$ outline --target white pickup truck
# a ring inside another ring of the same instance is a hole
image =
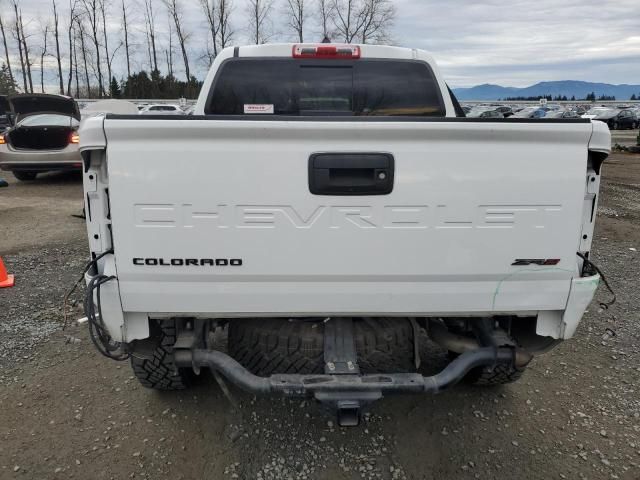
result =
[[[602,164],[610,151],[610,134],[605,124],[584,119],[526,119],[466,118],[430,56],[422,50],[364,45],[278,44],[227,48],[214,60],[192,116],[105,115],[84,120],[80,133],[89,244],[92,258],[85,275],[88,285],[85,306],[93,339],[102,353],[116,359],[130,358],[135,374],[145,386],[161,389],[184,388],[194,372],[206,367],[247,391],[311,396],[337,409],[341,425],[356,424],[362,406],[392,392],[437,392],[465,378],[481,385],[515,381],[533,356],[572,336],[601,279],[589,260]],[[425,334],[450,354],[451,362],[437,375],[419,374],[419,343]]]

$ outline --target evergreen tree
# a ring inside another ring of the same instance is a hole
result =
[[[110,83],[109,92],[110,90],[110,97],[113,98],[120,98],[121,96],[121,89],[115,77],[112,77]]]
[[[0,68],[0,95],[8,95],[17,93],[17,86],[15,81],[9,73],[8,67],[3,63]]]
[[[633,101],[638,99],[635,94],[631,94],[633,95],[630,97],[630,101],[631,100]]]
[[[122,82],[122,94],[124,98],[133,99],[176,99],[182,97],[193,99],[197,97],[202,86],[202,82],[198,80],[195,76],[191,76],[189,82],[181,81],[170,75],[164,76],[158,71],[154,69],[149,76],[146,71],[134,73]]]

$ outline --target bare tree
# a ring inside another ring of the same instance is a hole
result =
[[[3,21],[1,15],[0,17],[0,29],[2,36],[3,43],[5,52],[6,63],[7,65],[11,83],[14,84],[14,79],[11,67],[10,58],[7,43],[5,31]]]
[[[219,38],[219,43],[221,50],[230,44],[234,32],[233,31],[230,24],[230,16],[233,9],[232,0],[218,0],[216,9]]]
[[[19,20],[20,35],[22,42],[22,47],[24,51],[25,65],[26,67],[27,77],[29,84],[29,89],[30,93],[34,93],[33,85],[31,67],[31,63],[29,57],[30,52],[29,47],[27,43],[27,37],[24,30],[24,24],[22,18],[22,14],[20,11]]]
[[[319,16],[323,39],[330,39],[331,33],[330,35],[329,27],[330,23],[333,19],[334,12],[333,7],[329,0],[318,0],[317,9],[318,16]]]
[[[18,8],[17,0],[13,0],[13,4],[15,15],[15,21],[12,32],[18,46],[20,63],[23,83],[23,90],[26,94],[29,92],[28,87],[26,70],[22,42],[20,24],[20,18]]]
[[[182,18],[180,8],[178,4],[178,0],[164,0],[164,1],[169,13],[173,20],[178,40],[182,54],[185,68],[185,75],[188,82],[191,78],[189,66],[189,61],[186,49],[186,41],[188,37],[182,27]]]
[[[157,57],[156,47],[155,24],[155,17],[153,9],[153,0],[145,0],[145,19],[150,48],[152,55],[153,63],[151,67],[154,70],[158,70]]]
[[[361,12],[363,20],[359,37],[362,44],[366,44],[372,41],[376,43],[386,43],[390,41],[389,29],[392,25],[396,14],[395,8],[390,0],[365,0]]]
[[[172,55],[169,49],[165,49],[165,55],[167,66],[168,77],[173,77],[173,76]]]
[[[106,26],[107,4],[107,0],[100,0],[100,9],[102,18],[103,36],[104,40],[105,56],[107,63],[108,78],[107,83],[110,87],[110,84],[112,77],[111,63],[108,45],[108,34]]]
[[[205,15],[209,32],[211,38],[212,52],[210,53],[208,43],[207,46],[207,55],[209,58],[210,65],[218,54],[218,36],[219,26],[217,22],[216,5],[214,0],[199,0],[200,5]]]
[[[40,59],[40,76],[41,92],[45,94],[44,87],[44,58],[47,53],[47,41],[49,33],[49,25],[47,24],[44,29],[43,34],[43,45],[41,50]]]
[[[91,98],[91,87],[89,73],[88,69],[87,52],[85,41],[85,33],[82,18],[77,16],[76,20],[77,28],[77,33],[80,40],[81,54],[83,62],[85,79],[87,92],[87,96]]]
[[[58,16],[56,1],[52,0],[53,8],[53,32],[55,41],[56,51],[56,56],[58,69],[59,89],[60,95],[64,94],[64,86],[62,74],[61,55],[60,51],[59,38],[59,14]],[[46,34],[45,36],[45,45],[46,43]]]
[[[173,78],[173,35],[172,20],[170,16],[168,18],[168,44],[169,42],[168,48],[165,52],[167,63],[167,71],[169,77]]]
[[[75,74],[75,97],[79,98],[80,94],[79,81],[78,67],[77,46],[77,39],[74,38],[73,44],[70,44],[70,48],[73,52],[73,71]],[[67,91],[67,95],[71,96],[71,88],[72,72],[70,68],[68,88]],[[71,68],[71,60],[70,62],[70,66]],[[71,51],[70,56],[71,58]]]
[[[146,41],[148,58],[149,64],[149,71],[151,71],[154,69],[153,64],[153,59],[151,49],[151,42],[148,23],[145,20],[145,37]]]
[[[129,39],[127,17],[127,13],[124,0],[122,0],[123,25],[124,29],[124,40],[126,60],[127,70],[127,78],[131,77],[130,58]]]
[[[19,51],[21,68],[22,72],[24,89],[25,93],[33,92],[33,85],[31,73],[31,64],[29,58],[29,51],[25,36],[22,15],[18,5],[18,0],[12,0],[12,2],[15,14],[15,24],[13,33],[18,45]]]
[[[110,57],[107,57],[107,61],[108,71],[112,73],[112,65],[117,52],[123,46],[123,42],[121,40],[118,45],[116,47],[112,52]],[[111,83],[115,78],[113,75],[108,82],[109,88],[109,96],[113,96],[113,92],[111,87],[112,83]]]
[[[390,40],[389,31],[395,18],[395,8],[391,0],[332,0],[331,6],[333,10],[333,16],[332,20],[338,39],[347,43],[352,43],[356,41],[363,43],[374,41],[384,44]]]
[[[69,65],[69,69],[67,81],[67,95],[71,97],[71,87],[74,71],[76,76],[76,96],[79,94],[77,64],[76,40],[75,38],[76,34],[75,30],[75,26],[78,15],[77,10],[77,0],[69,0],[69,14],[67,35],[68,35]],[[71,54],[72,50],[74,53],[73,58]]]
[[[362,7],[361,0],[332,0],[332,8],[334,13],[333,22],[337,36],[342,41],[346,43],[352,43],[361,31],[364,20],[362,13]]]
[[[285,0],[285,11],[287,20],[287,24],[295,33],[299,42],[304,42],[304,27],[306,20],[308,17],[308,9],[304,7],[309,5],[305,1],[305,0]]]
[[[101,98],[105,92],[101,67],[99,35],[99,30],[100,0],[81,0],[84,7],[85,13],[88,20],[91,33],[91,41],[92,41],[96,57],[95,62],[95,66],[98,82],[98,97]],[[83,59],[86,63],[86,51],[83,47]],[[84,36],[82,36],[83,41],[84,43]]]
[[[266,43],[272,35],[269,27],[270,15],[273,4],[273,0],[248,0],[246,8],[249,18],[249,31],[251,36],[251,40],[256,44]]]

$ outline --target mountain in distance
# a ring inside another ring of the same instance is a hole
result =
[[[573,96],[577,99],[583,99],[594,91],[596,97],[604,96],[613,96],[620,101],[629,100],[632,95],[640,96],[640,85],[597,83],[571,80],[563,81],[550,81],[537,83],[528,87],[504,87],[499,85],[485,84],[467,88],[454,88],[453,90],[459,101],[482,100],[496,100],[511,97],[530,97],[550,95],[554,97],[560,95],[569,98]]]

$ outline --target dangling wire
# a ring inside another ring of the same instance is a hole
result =
[[[600,307],[606,310],[616,302],[617,298],[615,293],[610,285],[607,280],[604,274],[599,267],[592,262],[584,255],[577,251],[577,254],[585,263],[588,267],[594,271],[599,274],[602,281],[610,293],[612,297],[610,301],[606,302],[599,302]]]
[[[88,321],[90,337],[94,345],[101,354],[111,359],[119,361],[127,360],[130,355],[125,351],[122,343],[114,341],[108,332],[103,320],[101,305],[101,286],[106,283],[116,278],[115,276],[97,275],[91,279],[87,286],[84,304],[84,310]],[[93,296],[94,290],[96,293],[96,301],[94,302]]]
[[[114,341],[108,332],[103,320],[101,305],[101,286],[117,277],[100,274],[91,278],[86,288],[84,300],[84,312],[87,317],[90,337],[94,345],[101,354],[111,359],[121,361],[129,358],[129,353],[125,351],[122,343]],[[64,297],[64,321],[63,330],[68,324],[68,302],[70,297],[73,293],[84,280],[86,272],[97,266],[97,262],[105,256],[113,253],[112,248],[95,257],[85,266],[81,275]],[[96,294],[96,300],[94,303],[94,291]]]
[[[113,254],[113,249],[109,249],[102,253],[97,256],[86,264],[80,276],[70,289],[66,293],[63,300],[63,314],[64,318],[63,325],[63,331],[65,330],[68,324],[68,300],[80,284],[84,282],[85,278],[85,275],[92,267],[97,266],[97,262],[101,259],[108,254]]]

